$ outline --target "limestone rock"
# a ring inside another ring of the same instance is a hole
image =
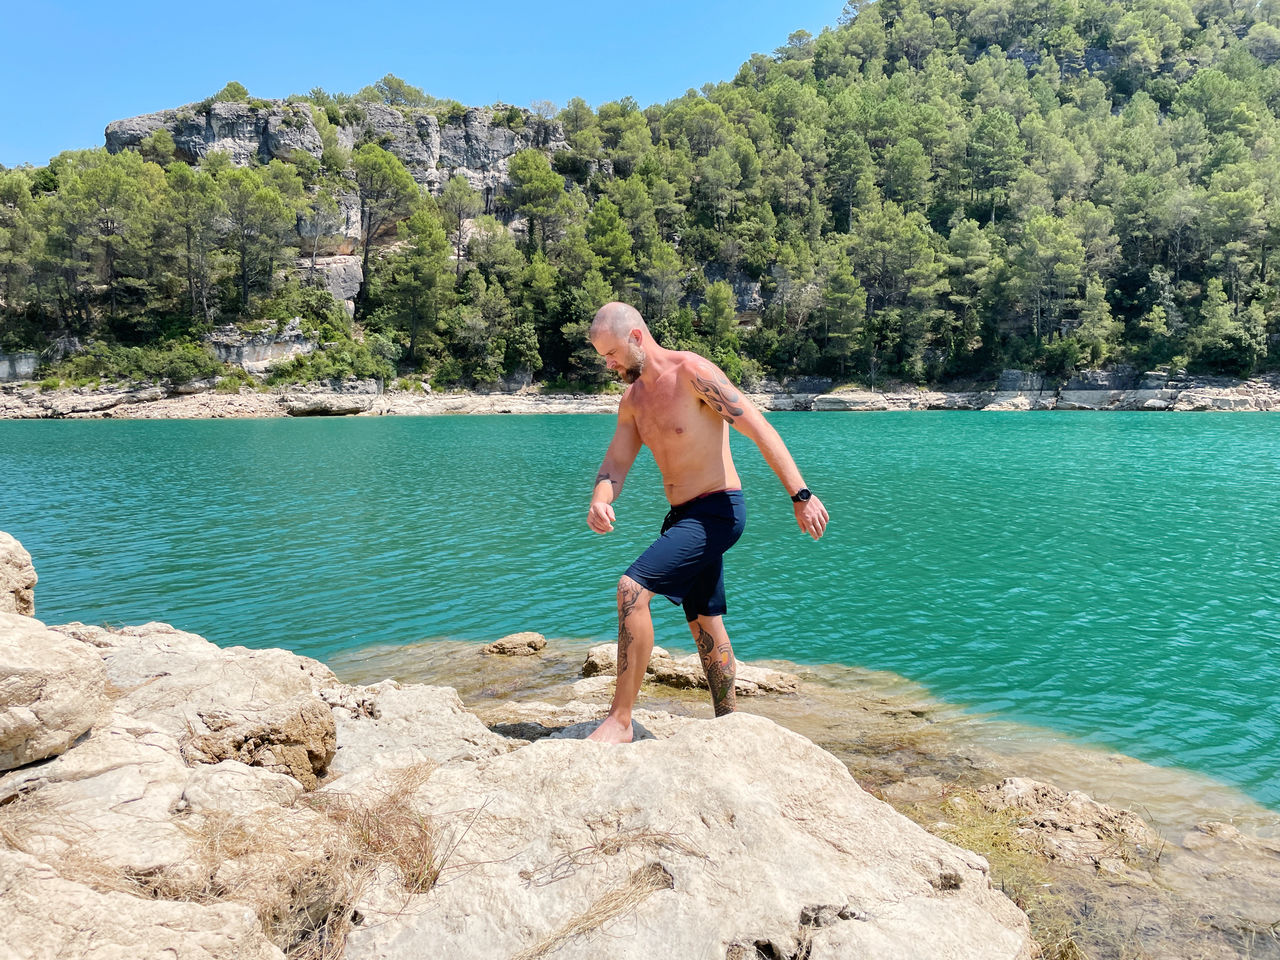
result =
[[[234,325],[219,326],[205,338],[211,349],[221,362],[240,365],[246,372],[256,375],[263,374],[273,364],[316,351],[319,342],[302,331],[299,321],[295,318],[279,331],[274,329],[253,333],[246,333]]]
[[[285,412],[290,416],[298,417],[315,416],[353,416],[369,411],[373,403],[373,398],[362,398],[345,395],[287,395],[284,401]]]
[[[91,727],[108,702],[105,693],[106,671],[93,649],[48,629],[35,619],[12,613],[0,613],[0,772],[62,753]]]
[[[34,374],[40,362],[40,354],[32,351],[23,351],[14,353],[8,353],[0,352],[0,382],[26,380],[30,379]]]
[[[337,130],[339,144],[349,150],[360,140],[379,142],[400,159],[417,182],[439,193],[449,178],[458,173],[482,194],[488,214],[498,193],[509,184],[508,165],[512,155],[530,147],[550,153],[570,149],[562,125],[521,109],[472,107],[463,116],[442,124],[434,114],[425,110],[402,110],[377,102],[359,102]],[[112,122],[105,128],[105,146],[110,153],[138,148],[144,138],[162,127],[172,134],[179,159],[195,164],[215,150],[227,154],[236,165],[265,164],[275,157],[286,159],[303,152],[319,159],[324,148],[308,104],[274,100],[196,104]]]
[[[349,380],[296,386],[283,397],[283,408],[289,416],[336,416],[355,415],[370,411],[381,392],[381,384],[375,380]]]
[[[349,311],[354,309],[354,303],[364,279],[360,256],[331,256],[316,258],[316,271],[323,280],[324,288],[340,303],[344,303],[349,307]],[[310,259],[300,257],[295,268],[300,275],[305,276],[310,270]]]
[[[115,153],[127,148],[136,149],[144,138],[160,128],[167,129],[173,137],[179,159],[195,164],[212,152],[226,152],[237,166],[258,162],[265,164],[274,158],[289,159],[298,153],[309,153],[318,159],[324,147],[312,120],[309,104],[272,100],[251,103],[215,102],[206,106],[193,104],[152,114],[111,122],[105,130],[105,144],[108,152]]]
[[[322,691],[322,695],[332,707],[337,727],[337,751],[329,767],[329,781],[369,768],[480,759],[511,750],[510,740],[489,731],[477,716],[465,710],[456,692],[452,688],[415,685],[403,687],[390,680],[364,687],[336,685]]]
[[[186,876],[193,840],[170,815],[178,806],[191,771],[181,757],[177,738],[147,721],[116,713],[76,747],[45,764],[16,771],[0,778],[0,804],[9,803],[21,826],[9,833],[18,837],[21,850],[46,860],[68,857],[90,859],[121,874]]]
[[[284,960],[284,953],[265,937],[255,914],[248,906],[230,903],[207,905],[146,899],[121,892],[106,892],[62,878],[52,867],[31,856],[0,847],[0,884],[4,905],[4,934],[0,955],[27,960],[64,960],[75,957],[115,960],[164,957],[179,960]]]
[[[707,688],[707,682],[700,660],[695,653],[679,659],[674,658],[666,649],[655,645],[646,672],[647,677],[657,682],[678,688]],[[798,678],[790,674],[746,664],[738,661],[735,689],[739,695],[752,696],[763,692],[776,693],[795,693],[798,688]],[[617,675],[616,644],[600,644],[590,648],[582,668],[582,675],[589,678],[604,675]]]
[[[253,767],[235,760],[224,760],[215,764],[198,764],[191,771],[181,797],[178,812],[205,813],[226,812],[249,813],[268,808],[290,807],[304,793],[303,788],[298,778]]]
[[[115,708],[120,713],[143,718],[176,738],[212,732],[201,718],[203,714],[240,709],[253,710],[318,691],[337,682],[330,669],[315,661],[280,649],[252,650],[240,647],[221,648],[205,639],[158,622],[115,629],[72,623],[54,629],[98,648],[111,683],[122,691]]]
[[[7,533],[0,531],[0,613],[13,613],[31,617],[35,616],[34,591],[38,579],[29,554],[16,539]]]
[[[546,647],[546,640],[544,636],[535,632],[522,632],[506,636],[483,647],[480,653],[488,655],[521,656],[531,656]]]
[[[1182,850],[1167,858],[1166,874],[1189,881],[1189,885],[1208,922],[1217,922],[1227,929],[1244,925],[1258,931],[1275,930],[1276,914],[1275,904],[1280,903],[1280,840],[1247,836],[1231,824],[1219,822],[1201,822],[1182,840]]]
[[[616,644],[612,643],[594,645],[589,649],[582,668],[582,676],[587,677],[608,674],[616,676],[617,670],[617,653]],[[671,654],[663,647],[656,645],[652,649],[651,662],[656,659],[671,659]]]
[[[1130,811],[1120,810],[1098,802],[1078,791],[1067,792],[1049,784],[1026,778],[1007,778],[1000,783],[979,788],[978,794],[984,805],[993,810],[1018,810],[1026,813],[1021,830],[1036,837],[1046,857],[1068,862],[1098,865],[1104,859],[1117,857],[1123,860],[1147,857],[1160,846],[1159,838],[1142,819]]]
[[[529,741],[550,737],[561,739],[583,739],[594,731],[606,714],[608,703],[595,700],[574,700],[562,706],[536,701],[527,701],[504,704],[501,710],[501,719],[491,725],[491,729],[507,738]],[[638,707],[633,713],[633,735],[638,739],[665,738],[690,725],[708,721]]]
[[[738,661],[736,666],[735,691],[738,695],[751,696],[763,693],[796,693],[799,681],[794,675],[755,666]],[[678,659],[668,658],[651,658],[647,675],[657,682],[679,688],[709,688],[699,657],[695,654]]]
[[[453,960],[541,955],[554,947],[556,959],[757,956],[859,957],[868,960],[1019,960],[1033,956],[1026,919],[990,882],[984,859],[936,839],[860,789],[839,760],[766,719],[741,713],[710,722],[691,722],[669,737],[618,747],[547,738],[503,755],[438,769],[414,793],[415,804],[455,847],[442,882],[421,903],[409,902],[389,885],[373,885],[357,905],[366,918],[349,936],[346,960],[394,960],[419,956],[424,943]]]
[[[188,738],[182,745],[182,755],[190,763],[216,763],[223,760],[233,760],[295,777],[307,790],[315,787],[317,774],[323,772],[333,758],[336,747],[336,729],[332,711],[324,701],[312,694],[301,694],[288,701],[255,709],[205,709],[199,712],[199,718],[209,732]]]

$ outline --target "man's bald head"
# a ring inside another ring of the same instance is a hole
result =
[[[587,337],[593,341],[601,334],[607,334],[621,338],[626,338],[631,330],[638,328],[647,333],[648,329],[640,313],[633,307],[628,304],[619,302],[611,302],[600,308],[595,315]]]

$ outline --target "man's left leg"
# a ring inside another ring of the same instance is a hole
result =
[[[735,711],[736,707],[735,680],[736,676],[736,662],[729,638],[723,624],[723,617],[703,614],[688,623],[693,635],[710,689],[715,716],[719,717]]]

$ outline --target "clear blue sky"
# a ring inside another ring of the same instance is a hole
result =
[[[436,96],[480,106],[500,100],[525,107],[537,99],[562,104],[579,95],[594,107],[630,94],[643,106],[665,102],[707,82],[727,81],[753,52],[770,53],[799,28],[817,35],[824,26],[835,26],[844,0],[633,2],[628,3],[512,2],[328,2],[300,4],[224,2],[28,1],[8,5],[4,19],[7,35],[0,61],[0,165],[43,164],[62,150],[102,146],[104,126],[112,120],[177,106],[211,96],[230,80],[242,82],[255,97],[276,98],[318,87],[350,93],[390,72]]]

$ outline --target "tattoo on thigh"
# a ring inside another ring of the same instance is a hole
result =
[[[706,403],[728,423],[733,424],[735,419],[744,415],[745,409],[741,397],[723,374],[717,374],[714,379],[694,375],[694,388],[702,395]]]

